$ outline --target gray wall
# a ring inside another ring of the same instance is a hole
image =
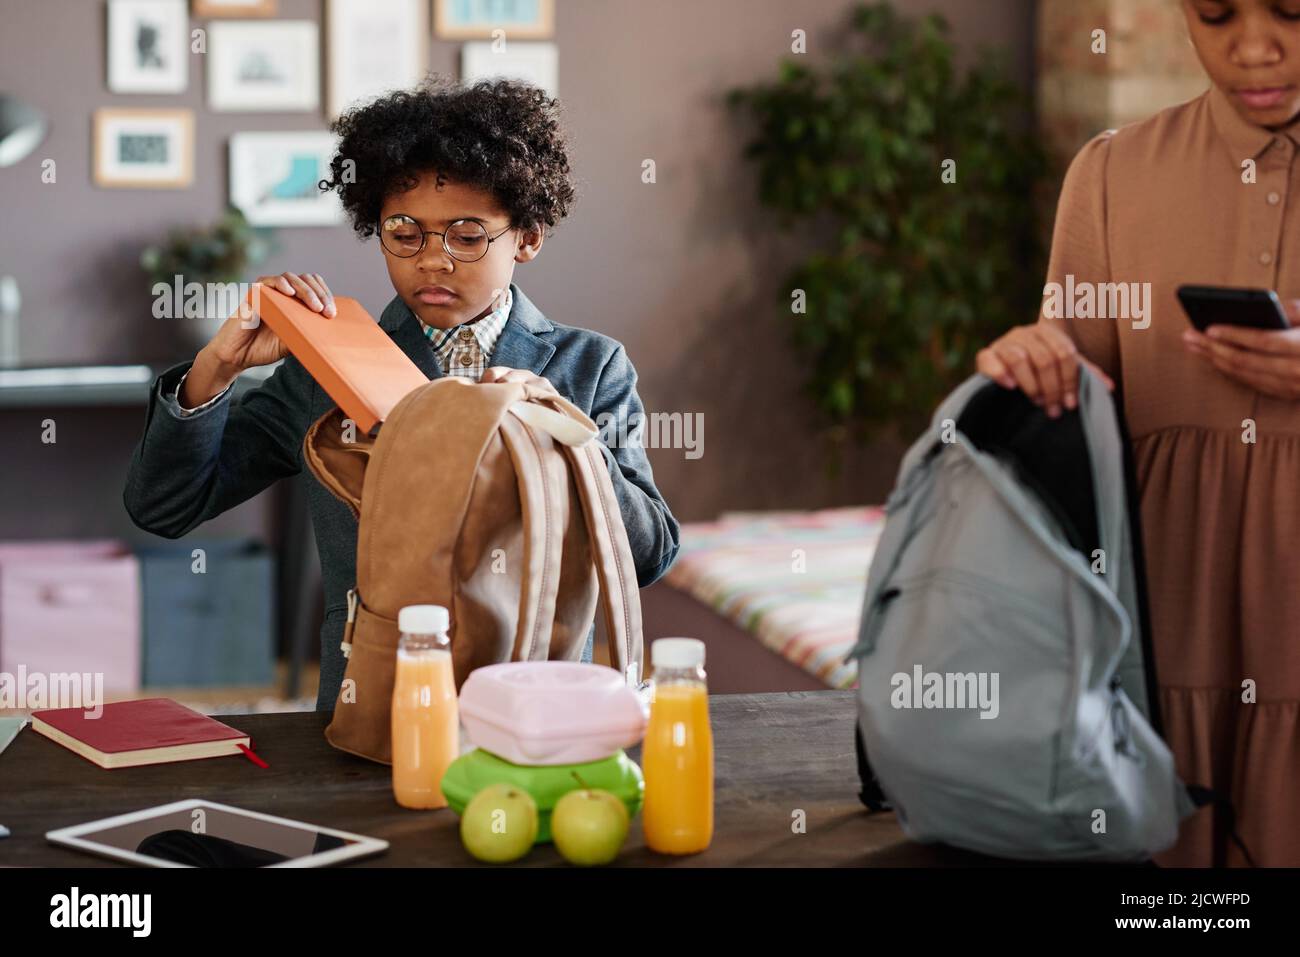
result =
[[[898,449],[886,445],[861,451],[837,482],[825,478],[798,367],[773,304],[775,287],[788,266],[789,241],[773,235],[769,219],[757,205],[754,172],[738,159],[743,134],[720,100],[725,88],[772,77],[796,27],[807,30],[811,57],[833,42],[851,4],[841,0],[558,0],[559,89],[572,137],[580,200],[536,261],[516,270],[516,279],[550,318],[603,331],[623,341],[640,373],[640,391],[649,411],[703,412],[705,455],[692,461],[672,449],[650,452],[659,485],[679,518],[702,520],[726,509],[811,507],[881,500],[891,482]],[[177,361],[189,355],[169,323],[150,318],[148,285],[137,265],[139,250],[173,226],[212,220],[226,202],[226,142],[234,131],[323,128],[322,116],[207,113],[202,57],[192,57],[189,90],[174,96],[114,96],[105,90],[105,4],[96,0],[0,0],[0,88],[39,105],[52,119],[52,133],[33,157],[0,172],[0,273],[18,276],[24,297],[22,348],[27,363]],[[132,533],[120,504],[121,475],[143,419],[142,409],[60,414],[59,451],[44,451],[37,440],[41,409],[1,413],[0,538]],[[91,185],[90,114],[100,106],[189,107],[197,114],[195,184],[182,191],[101,190]],[[280,230],[281,251],[267,268],[321,271],[337,293],[356,296],[376,314],[392,295],[378,250],[341,228]],[[962,44],[1003,46],[1027,86],[1032,70],[1032,0],[912,0],[898,4],[909,11],[942,10]],[[274,507],[263,495],[207,529],[264,529]],[[455,71],[458,44],[430,39],[432,69]],[[280,0],[280,17],[321,17],[320,0]],[[40,161],[49,156],[58,162],[58,183],[40,184]],[[658,184],[640,183],[641,161],[656,159]]]

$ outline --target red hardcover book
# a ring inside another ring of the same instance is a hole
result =
[[[104,768],[127,767],[242,754],[240,745],[252,749],[249,736],[211,717],[198,713],[168,698],[154,698],[105,704],[98,718],[90,717],[82,707],[42,710],[31,713],[32,729]]]

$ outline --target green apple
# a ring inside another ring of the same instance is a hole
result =
[[[616,857],[626,838],[629,827],[629,813],[623,801],[608,791],[596,789],[579,789],[567,793],[556,803],[551,816],[551,834],[556,849],[570,863],[583,866],[608,864]]]
[[[538,811],[535,801],[529,792],[513,785],[498,783],[482,789],[470,800],[461,817],[460,832],[463,845],[470,854],[479,860],[490,863],[507,863],[523,858],[532,847],[538,834]]]

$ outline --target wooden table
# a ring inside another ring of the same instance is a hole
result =
[[[0,820],[13,834],[0,842],[0,865],[54,867],[123,866],[109,860],[50,845],[43,836],[49,830],[189,798],[201,798],[385,839],[391,844],[387,853],[346,866],[443,866],[475,864],[459,843],[457,816],[451,810],[409,811],[394,804],[389,769],[331,748],[323,737],[325,713],[287,713],[224,717],[227,722],[251,735],[256,752],[271,766],[263,770],[242,756],[105,771],[26,728],[0,757]],[[912,866],[978,864],[980,856],[911,843],[902,834],[892,814],[871,814],[860,804],[853,743],[854,692],[822,691],[711,696],[715,753],[715,837],[708,851],[685,859],[658,855],[645,849],[638,814],[617,864],[640,866]],[[550,844],[539,845],[519,864],[537,866],[564,863]],[[795,833],[794,823],[800,810],[806,817],[806,833]],[[628,753],[639,762],[639,747]]]

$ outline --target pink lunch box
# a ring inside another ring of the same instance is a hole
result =
[[[529,661],[490,665],[473,670],[462,685],[459,697],[459,715],[471,743],[510,762],[525,765],[558,765],[584,763],[608,758],[618,750],[636,745],[643,738],[647,716],[641,698],[617,671],[602,665],[555,661]]]

